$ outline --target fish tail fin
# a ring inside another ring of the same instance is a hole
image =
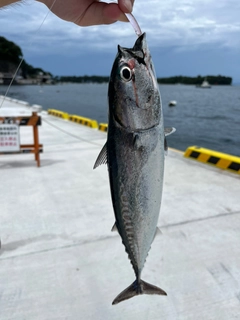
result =
[[[140,279],[139,281],[136,280],[128,287],[117,296],[112,303],[113,305],[117,304],[122,301],[126,300],[138,295],[145,294],[150,294],[150,295],[154,294],[163,295],[167,295],[167,293],[161,289]]]

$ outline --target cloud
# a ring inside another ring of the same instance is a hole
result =
[[[150,48],[157,53],[165,50],[177,53],[185,52],[189,54],[204,49],[218,51],[225,50],[240,53],[240,22],[239,18],[240,6],[240,0],[135,0],[134,13],[142,30],[147,33],[147,38]],[[64,56],[70,58],[86,57],[90,51],[92,58],[95,53],[96,59],[102,55],[115,55],[118,43],[125,47],[132,47],[136,37],[130,24],[118,22],[112,25],[100,26],[95,26],[84,28],[62,20],[50,13],[44,5],[36,1],[32,1],[25,4],[12,6],[6,9],[0,10],[0,34],[17,43],[22,48],[24,55],[30,58],[34,56],[48,58],[48,56]]]
[[[141,2],[141,6],[136,4],[136,13],[143,31],[145,29],[156,46],[176,45],[181,46],[187,46],[209,44],[218,44],[222,46],[230,46],[234,48],[239,48],[240,42],[239,31],[240,33],[240,24],[238,14],[240,11],[240,2],[237,0],[228,1],[224,0],[219,1],[215,0],[171,0],[167,1],[153,1],[153,5],[149,5],[149,2]]]
[[[239,31],[240,33],[240,21],[238,16],[240,11],[240,0],[176,0],[151,0],[147,1],[143,0],[137,0],[134,9],[134,13],[143,31],[147,32],[148,40],[151,45],[162,47],[172,45],[185,47],[186,45],[191,46],[216,43],[220,45],[235,48],[239,48],[240,42]],[[30,41],[35,44],[39,43],[39,50],[47,49],[53,51],[56,47],[68,50],[70,46],[79,48],[83,45],[88,48],[94,48],[104,50],[123,42],[132,43],[134,38],[133,30],[129,24],[119,22],[110,26],[96,26],[88,28],[81,28],[71,23],[62,21],[51,13],[47,17],[40,29],[39,27],[47,14],[48,10],[45,6],[38,2],[35,2],[20,6],[14,6],[0,12],[0,29],[2,34],[17,36],[21,39],[21,43]],[[11,25],[8,21],[12,21]]]

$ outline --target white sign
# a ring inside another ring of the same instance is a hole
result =
[[[20,151],[20,147],[19,130],[19,126],[16,124],[0,124],[0,152],[13,152]]]

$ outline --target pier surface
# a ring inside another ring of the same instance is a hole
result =
[[[169,296],[138,296],[113,307],[111,303],[117,295],[134,281],[134,273],[118,234],[110,231],[115,221],[110,196],[107,168],[105,164],[93,171],[93,165],[106,139],[106,133],[51,116],[41,111],[42,124],[39,128],[39,136],[45,153],[41,154],[41,167],[37,168],[32,154],[0,155],[0,236],[2,245],[0,251],[0,320],[75,320],[79,319],[114,320],[122,319],[141,320],[175,319],[184,320],[225,320],[240,319],[240,179],[238,175],[184,158],[183,153],[170,149],[166,158],[163,198],[158,226],[162,232],[154,241],[143,271],[143,279],[164,289]],[[32,108],[7,100],[0,111],[0,116],[31,115]],[[28,143],[32,141],[32,128],[21,127],[21,143]]]

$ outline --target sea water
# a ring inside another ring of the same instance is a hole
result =
[[[168,146],[184,151],[188,146],[195,145],[235,155],[240,157],[240,86],[212,86],[211,89],[204,89],[189,85],[160,85],[160,89],[162,101],[165,127],[175,127],[177,130],[174,134],[168,137]],[[14,98],[27,101],[31,104],[37,104],[42,105],[43,109],[57,109],[72,114],[80,115],[86,117],[105,123],[107,122],[108,108],[107,96],[108,84],[58,84],[52,85],[12,86],[8,95]],[[0,86],[0,95],[6,94],[6,86]],[[170,100],[176,100],[178,104],[174,107],[168,106]]]

